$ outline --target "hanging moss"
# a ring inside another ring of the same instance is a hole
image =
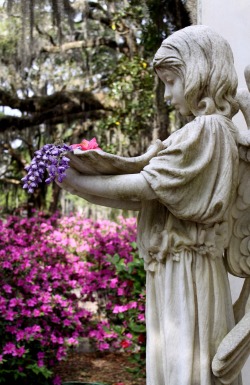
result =
[[[33,32],[35,24],[35,8],[39,9],[43,6],[50,6],[52,10],[52,19],[53,25],[57,26],[58,32],[58,38],[60,43],[62,40],[62,28],[61,28],[63,20],[67,19],[68,24],[72,27],[73,23],[72,22],[74,14],[74,10],[71,5],[69,0],[49,0],[42,2],[42,5],[40,0],[7,0],[6,5],[9,15],[14,10],[20,12],[21,16],[23,29],[22,32],[22,46],[26,45],[25,40],[27,30],[29,30],[29,34],[30,38],[29,44],[32,48]]]

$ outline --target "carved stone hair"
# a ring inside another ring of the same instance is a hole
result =
[[[184,91],[186,100],[190,109],[195,116],[202,115],[208,115],[216,113],[223,115],[230,118],[238,111],[238,105],[234,98],[235,98],[238,82],[234,64],[233,54],[227,41],[213,30],[206,26],[200,25],[195,26],[190,26],[176,32],[163,41],[161,46],[154,57],[153,65],[155,69],[160,68],[168,68],[182,78],[184,85]]]

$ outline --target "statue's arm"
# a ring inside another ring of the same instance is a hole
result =
[[[93,203],[110,207],[138,210],[140,209],[140,202],[143,200],[148,200],[155,199],[156,195],[147,182],[144,177],[140,174],[110,175],[97,175],[95,176],[83,175],[71,168],[67,170],[66,177],[60,186],[73,194],[80,196]]]
[[[100,197],[88,194],[84,194],[77,191],[73,189],[67,188],[65,189],[71,193],[71,194],[76,195],[86,200],[91,203],[102,206],[113,208],[123,209],[128,210],[139,211],[141,208],[141,202],[137,201],[121,200],[117,200]]]

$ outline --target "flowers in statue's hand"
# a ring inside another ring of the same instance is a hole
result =
[[[94,138],[89,141],[85,139],[83,139],[81,143],[77,144],[72,144],[71,147],[74,151],[74,149],[79,149],[83,151],[88,150],[100,150],[100,148],[96,140],[96,138]]]
[[[88,142],[85,138],[80,144],[67,145],[63,143],[55,144],[47,144],[43,146],[40,150],[36,151],[30,165],[26,166],[25,169],[27,171],[27,175],[21,179],[23,183],[23,188],[27,190],[29,193],[33,193],[38,184],[42,182],[44,175],[47,169],[48,174],[48,178],[44,181],[49,184],[57,179],[60,184],[66,176],[65,171],[70,167],[69,165],[70,159],[66,156],[68,152],[73,152],[73,150],[78,149],[83,151],[88,150],[100,150],[95,138],[89,141]]]

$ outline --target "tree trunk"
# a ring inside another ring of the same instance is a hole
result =
[[[155,112],[156,110],[154,121],[153,140],[155,141],[157,139],[164,140],[170,135],[169,128],[169,113],[168,108],[165,101],[164,100],[164,85],[156,75],[155,77]]]
[[[49,209],[49,211],[51,214],[56,212],[58,210],[58,206],[61,192],[61,189],[54,181],[53,185],[52,200]]]

